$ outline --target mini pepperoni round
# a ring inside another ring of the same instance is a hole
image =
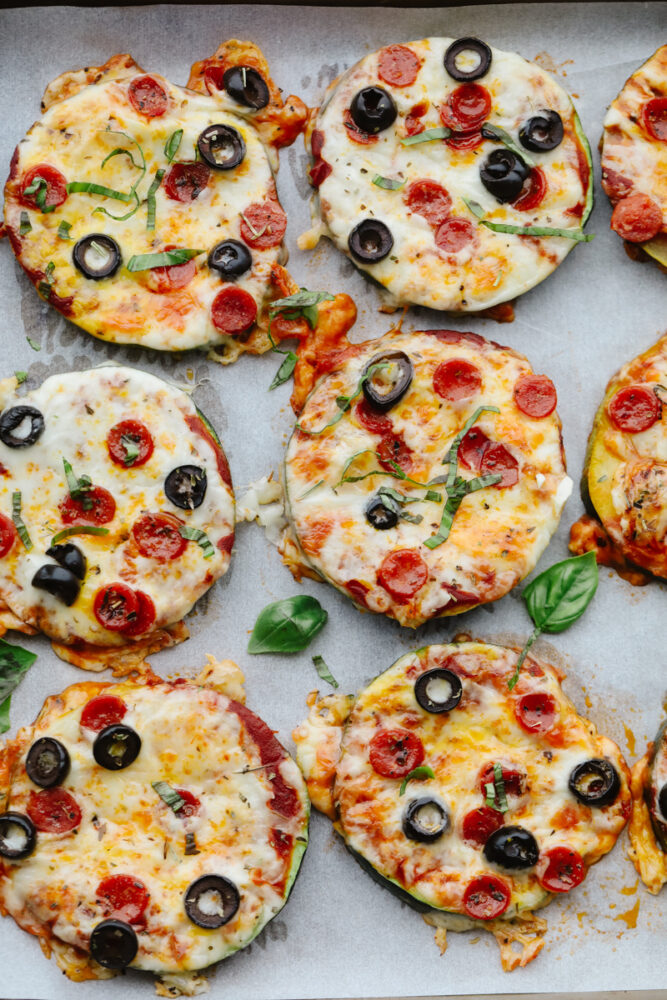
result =
[[[472,427],[463,438],[459,447],[458,454],[458,458],[465,467],[474,471],[480,471],[484,454],[487,448],[490,444],[490,440],[482,430],[476,427]]]
[[[479,847],[483,847],[491,834],[504,825],[504,819],[502,813],[488,806],[483,806],[467,812],[462,821],[462,834],[464,840]]]
[[[0,558],[4,558],[11,550],[17,537],[16,529],[12,520],[4,514],[0,513]]]
[[[98,622],[109,631],[118,632],[125,632],[137,618],[138,608],[137,592],[122,582],[116,582],[99,589],[94,596],[93,611]]]
[[[33,209],[38,209],[42,211],[54,209],[64,203],[67,198],[67,181],[64,175],[54,167],[48,164],[38,164],[27,172],[23,179],[21,189],[21,200],[24,205]],[[29,194],[26,189],[34,188]],[[44,183],[40,183],[38,178],[42,179]]]
[[[192,259],[179,264],[162,266],[153,268],[145,272],[147,286],[149,290],[157,293],[164,294],[186,287],[196,274],[196,261]],[[166,246],[164,251],[177,249],[173,246]]]
[[[133,637],[141,635],[148,631],[154,624],[156,617],[156,611],[154,603],[148,595],[141,591],[135,591],[135,595],[137,602],[137,611],[135,616],[131,616],[127,625],[122,630],[124,636]]]
[[[253,203],[242,212],[240,227],[241,238],[252,248],[265,249],[278,246],[282,241],[287,225],[287,218],[280,205],[274,200],[268,199],[262,203]]]
[[[390,595],[398,603],[408,603],[427,582],[429,573],[428,567],[417,550],[411,549],[400,549],[392,552],[385,557],[381,564],[377,574],[377,581]]]
[[[550,730],[553,726],[558,714],[558,706],[552,695],[547,692],[537,691],[522,696],[515,704],[514,709],[517,720],[522,728],[527,732],[535,734],[541,734]]]
[[[579,885],[584,880],[586,873],[586,868],[582,857],[578,852],[565,846],[556,846],[540,855],[537,866],[537,876],[542,887],[551,892],[567,892]]]
[[[448,97],[446,103],[442,105],[440,113],[441,119],[445,125],[459,132],[470,132],[479,128],[488,117],[492,105],[491,96],[486,88],[476,83],[466,83],[456,88]]]
[[[439,226],[435,235],[435,244],[446,253],[456,253],[464,249],[474,240],[475,230],[469,220],[459,217],[451,216]]]
[[[502,777],[506,795],[512,795],[518,797],[524,794],[525,788],[525,775],[521,772],[514,768],[502,766]],[[495,762],[492,761],[485,765],[480,775],[479,784],[481,793],[486,797],[486,785],[495,783]]]
[[[552,414],[557,404],[557,394],[553,382],[546,375],[524,374],[517,379],[513,393],[515,402],[520,411],[527,416],[536,419],[544,418]]]
[[[185,819],[197,814],[201,807],[201,803],[198,797],[188,790],[176,787],[175,791],[181,798],[184,804],[176,811],[175,815],[181,819]]]
[[[421,215],[433,226],[439,226],[449,217],[452,205],[451,197],[445,187],[435,181],[427,179],[422,179],[411,183],[404,195],[405,204],[411,212]]]
[[[639,384],[622,387],[613,397],[606,408],[610,419],[617,429],[625,433],[638,433],[648,430],[661,418],[661,404],[656,394],[650,387]]]
[[[661,230],[663,225],[662,212],[660,207],[652,198],[645,194],[637,193],[624,198],[616,204],[611,217],[611,228],[617,232],[624,240],[634,243],[646,242],[656,236]]]
[[[386,47],[380,51],[378,62],[378,75],[383,81],[391,86],[400,87],[407,87],[414,83],[417,78],[421,65],[420,58],[410,49],[404,45],[395,44]]]
[[[224,80],[224,76],[227,68],[224,64],[218,63],[205,65],[204,76],[204,81],[208,92],[214,94],[218,91],[225,91]]]
[[[121,722],[127,711],[127,707],[121,699],[114,695],[102,694],[92,699],[84,706],[81,716],[81,726],[97,733],[110,725],[115,725]]]
[[[38,831],[48,833],[56,833],[60,834],[68,832],[79,826],[82,816],[80,808],[72,795],[60,787],[53,787],[30,793],[26,813]]]
[[[520,211],[530,211],[538,207],[544,199],[547,189],[547,183],[545,175],[540,166],[532,169],[525,183],[521,194],[512,204],[513,208]]]
[[[58,505],[63,523],[67,525],[81,524],[98,525],[103,525],[113,520],[116,510],[115,500],[110,492],[101,486],[93,486],[76,499],[69,495]]]
[[[99,884],[96,891],[96,901],[102,905],[105,917],[111,916],[130,924],[142,923],[144,913],[150,902],[150,895],[145,885],[137,879],[129,875],[123,874],[114,874],[103,879]]]
[[[115,424],[108,433],[106,442],[109,456],[114,463],[125,468],[143,466],[153,454],[154,446],[154,440],[149,430],[142,422],[132,419],[127,419]]]
[[[376,733],[370,742],[369,757],[373,769],[382,776],[388,778],[403,778],[424,761],[424,747],[418,736],[411,732],[399,729],[389,730],[383,729]]]
[[[131,104],[136,111],[148,118],[160,117],[167,111],[169,104],[169,98],[166,91],[159,82],[149,75],[135,77],[130,83],[128,90],[128,96]]]
[[[316,188],[319,188],[326,178],[331,174],[333,169],[331,165],[326,161],[324,159],[318,158],[314,164],[309,167],[309,177],[311,185]]]
[[[189,203],[195,200],[206,187],[209,181],[211,172],[210,167],[205,163],[200,161],[177,162],[171,165],[163,184],[166,195],[171,199],[183,203]]]
[[[518,482],[519,476],[517,460],[502,443],[490,441],[483,454],[480,469],[481,474],[501,474],[500,481],[494,484],[494,488],[499,489],[512,487]]]
[[[469,132],[454,133],[445,139],[445,143],[449,148],[461,151],[469,151],[477,148],[484,143],[484,138],[480,130],[474,130]]]
[[[653,138],[659,141],[667,142],[667,97],[658,97],[650,100],[643,105],[641,116],[643,124],[646,129]]]
[[[500,878],[492,874],[486,874],[471,881],[466,888],[463,898],[464,909],[468,916],[480,920],[492,920],[502,915],[507,909],[510,903],[511,895],[511,888]]]
[[[361,145],[370,145],[374,144],[379,140],[377,135],[368,133],[362,130],[356,125],[348,108],[343,117],[343,122],[348,135],[351,140]]]
[[[141,515],[133,526],[132,533],[137,546],[142,555],[163,562],[169,561],[180,557],[187,547],[188,541],[180,534],[181,523],[175,516],[169,513],[152,513],[146,512]]]
[[[455,358],[438,365],[433,376],[433,391],[442,398],[454,402],[471,398],[480,391],[482,383],[481,375],[478,367],[465,359],[461,358]]]
[[[390,418],[385,415],[374,410],[364,397],[357,404],[355,410],[355,415],[361,424],[368,430],[375,434],[383,436],[390,436],[392,432],[393,426]]]
[[[409,473],[412,467],[412,451],[401,436],[391,434],[382,438],[376,450],[379,462],[386,471],[395,471],[393,466],[396,465],[405,473]]]
[[[249,292],[235,285],[227,285],[216,296],[212,303],[211,314],[213,325],[222,333],[233,336],[245,333],[255,322],[257,315],[257,306],[255,300]]]

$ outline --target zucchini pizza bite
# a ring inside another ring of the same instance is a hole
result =
[[[0,626],[27,632],[41,631],[51,638],[58,655],[82,667],[101,670],[111,661],[116,671],[139,665],[146,652],[181,640],[188,635],[181,621],[197,600],[229,567],[234,536],[234,500],[228,464],[217,436],[186,393],[148,373],[111,364],[84,372],[50,376],[38,389],[18,395],[15,377],[0,384]]]
[[[628,829],[630,844],[629,855],[644,884],[652,894],[657,894],[667,881],[667,720],[660,726],[654,741],[648,745],[647,751],[632,767],[632,781],[631,786],[633,799],[632,812]]]
[[[363,58],[331,85],[305,136],[311,157],[310,180],[316,191],[311,205],[315,228],[301,237],[300,246],[310,249],[324,234],[363,271],[381,285],[390,304],[415,304],[439,310],[480,311],[511,300],[545,279],[584,236],[582,230],[593,204],[590,149],[569,95],[541,67],[475,39],[430,38],[384,48]],[[511,309],[497,316],[511,319]]]
[[[444,952],[447,930],[489,929],[499,942],[504,970],[529,963],[542,949],[547,924],[533,912],[582,883],[589,867],[611,850],[630,815],[629,773],[617,745],[597,732],[593,724],[580,716],[561,689],[562,673],[529,654],[513,690],[508,686],[517,666],[518,651],[481,642],[461,641],[446,645],[433,645],[405,655],[354,697],[310,695],[310,717],[293,734],[313,805],[331,818],[347,847],[380,882],[423,913],[438,930],[436,939]]]
[[[601,148],[602,185],[613,206],[611,226],[626,242],[626,248],[635,252],[640,248],[662,265],[667,267],[667,43],[657,50],[627,81],[616,99],[612,102],[605,117]]]
[[[233,663],[212,661],[198,678],[163,681],[151,673],[140,682],[76,684],[47,699],[35,723],[23,729],[0,750],[0,904],[24,930],[38,937],[47,957],[54,951],[58,965],[73,980],[107,978],[128,967],[167,976],[203,969],[249,944],[287,900],[307,844],[309,802],[300,771],[265,723],[245,706],[241,671]],[[201,992],[204,984],[179,975],[162,995]]]
[[[270,301],[297,288],[281,265],[287,258],[282,244],[287,218],[279,203],[274,180],[278,147],[292,141],[304,125],[307,108],[293,96],[285,106],[257,47],[234,40],[223,45],[194,80],[201,92],[176,86],[157,74],[147,74],[128,56],[113,56],[104,66],[64,74],[46,88],[41,115],[15,150],[5,191],[5,228],[16,257],[43,297],[69,319],[98,338],[172,351],[211,346],[216,359],[228,364],[243,352],[260,353],[270,348],[267,326]]]
[[[283,545],[284,559],[296,576],[304,572],[326,579],[363,609],[385,614],[412,628],[434,617],[458,613],[502,597],[533,569],[556,528],[572,484],[566,473],[555,388],[548,376],[535,374],[524,356],[474,334],[443,330],[388,333],[378,340],[350,344],[333,302],[320,305],[320,320],[312,339],[327,351],[315,349],[316,365],[311,367],[309,344],[302,344],[295,374],[298,420],[287,450],[284,469],[287,513],[290,523]]]

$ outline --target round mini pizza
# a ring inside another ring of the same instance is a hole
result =
[[[59,965],[71,979],[106,978],[127,967],[168,975],[203,969],[249,944],[286,902],[307,843],[309,801],[300,771],[265,723],[243,704],[242,677],[236,666],[228,661],[210,665],[198,679],[163,681],[151,674],[142,682],[77,684],[48,699],[34,724],[23,729],[0,752],[0,895],[3,913],[9,913],[23,929],[38,937],[47,954],[54,951]]]
[[[285,489],[291,529],[283,547],[287,563],[298,573],[305,566],[349,596],[362,609],[383,613],[412,628],[437,616],[455,614],[501,597],[533,569],[556,528],[572,484],[566,473],[555,387],[548,376],[534,373],[525,357],[475,334],[444,330],[405,332],[396,330],[377,340],[351,345],[344,335],[328,342],[328,354],[319,353],[319,368],[309,372],[314,386],[302,408],[285,457]],[[302,393],[308,346],[295,371],[296,384]],[[320,316],[335,313],[336,302],[320,306]],[[316,337],[329,325],[321,317]]]
[[[282,267],[286,217],[279,203],[274,181],[277,147],[293,140],[304,124],[306,108],[294,97],[284,106],[260,51],[246,43],[226,42],[223,69],[203,94],[173,85],[159,74],[147,74],[128,56],[115,56],[104,66],[65,74],[47,88],[41,117],[15,149],[5,190],[5,228],[18,260],[42,296],[69,319],[98,338],[171,351],[210,346],[225,364],[244,351],[259,353],[271,347],[267,332],[269,302],[297,288]]]
[[[312,247],[323,233],[362,270],[382,286],[390,304],[416,304],[438,310],[479,311],[513,299],[546,278],[584,236],[582,229],[592,206],[592,172],[589,146],[569,95],[544,70],[517,55],[498,50],[475,38],[429,38],[407,44],[391,45],[365,57],[333,82],[305,137],[312,159],[309,178],[316,191],[313,201],[314,228],[300,239],[303,247]]]
[[[19,395],[14,378],[0,384],[0,593],[5,627],[42,631],[53,640],[60,655],[94,669],[103,669],[106,648],[159,646],[183,636],[176,626],[199,598],[229,567],[234,536],[234,500],[228,465],[219,440],[187,394],[151,374],[111,364],[79,373],[50,376],[38,389]]]
[[[655,739],[648,747],[646,752],[632,767],[632,789],[633,801],[632,814],[628,829],[630,844],[629,855],[647,889],[656,895],[667,881],[667,720],[660,725]]]
[[[428,920],[440,928],[440,944],[445,946],[444,930],[490,929],[498,939],[505,969],[528,963],[541,950],[546,924],[532,912],[582,883],[588,868],[613,848],[630,812],[629,772],[616,744],[597,733],[594,725],[580,716],[561,689],[562,673],[529,655],[513,688],[518,651],[479,642],[463,641],[431,646],[403,656],[355,697],[310,698],[311,716],[294,734],[298,758],[314,805],[334,819],[347,847],[387,886],[427,914]],[[523,944],[522,954],[512,950],[516,939]]]
[[[602,185],[613,205],[611,226],[628,244],[640,244],[643,250],[667,267],[667,43],[657,50],[626,82],[618,97],[611,103],[604,121],[604,129],[601,144]]]

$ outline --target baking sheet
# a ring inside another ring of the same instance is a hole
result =
[[[185,84],[192,61],[208,56],[225,37],[251,38],[263,48],[280,86],[314,104],[329,81],[358,58],[384,44],[431,35],[478,35],[500,48],[515,50],[553,70],[573,95],[592,146],[596,147],[606,106],[632,71],[667,37],[665,3],[497,5],[416,10],[182,5],[132,8],[30,8],[0,12],[0,164],[8,164],[14,146],[37,116],[43,88],[59,71],[104,62],[112,53],[129,51],[142,66]],[[323,817],[314,814],[308,852],[288,906],[250,947],[209,973],[214,1000],[251,1000],[561,992],[662,989],[667,983],[666,896],[649,897],[625,855],[626,839],[590,873],[584,885],[543,912],[550,924],[545,949],[528,968],[504,975],[490,934],[450,934],[447,955],[440,957],[430,928],[359,869]],[[412,647],[447,640],[462,630],[491,641],[523,643],[531,627],[517,589],[495,605],[409,631],[390,621],[362,614],[332,589],[308,581],[297,586],[257,526],[241,526],[231,572],[200,603],[190,622],[190,642],[152,657],[153,668],[162,675],[198,670],[208,652],[237,659],[247,676],[248,703],[291,745],[290,732],[305,714],[305,696],[320,683],[310,660],[314,653],[322,654],[345,691],[353,691]],[[536,371],[548,372],[557,385],[570,475],[579,480],[590,423],[609,377],[622,363],[652,343],[667,328],[667,280],[656,266],[631,262],[609,227],[610,208],[600,188],[596,158],[596,206],[587,229],[597,234],[593,243],[577,247],[552,277],[519,300],[513,325],[411,310],[404,328],[446,326],[479,332],[527,354]],[[96,342],[41,301],[4,243],[0,247],[0,345],[3,375],[24,368],[33,386],[54,371],[86,368],[109,359],[199,384],[194,397],[223,437],[239,497],[249,482],[277,467],[292,424],[288,386],[266,392],[278,364],[276,357],[244,358],[225,370],[194,352],[174,357]],[[534,648],[567,670],[566,693],[635,761],[663,715],[667,677],[664,632],[665,586],[656,582],[638,590],[603,569],[598,593],[586,616],[565,633]],[[282,153],[278,188],[289,217],[290,271],[303,287],[349,292],[359,304],[358,335],[378,336],[391,326],[373,289],[326,240],[311,254],[296,250],[296,237],[309,226],[305,154],[301,141]],[[307,651],[293,656],[250,657],[245,652],[248,632],[265,603],[304,590],[315,595],[329,612],[329,623]],[[0,922],[1,992],[13,1000],[54,1000],[66,991],[61,971],[41,956],[38,944],[7,919]],[[45,639],[17,639],[40,657],[12,699],[13,725],[32,721],[45,696],[86,676],[55,658]],[[65,986],[79,1000],[153,995],[152,977],[132,973],[111,981]],[[568,529],[582,510],[576,486],[556,535],[538,569],[566,557]],[[38,354],[26,343],[27,334],[42,347]]]

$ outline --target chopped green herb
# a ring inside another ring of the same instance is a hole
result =
[[[65,539],[74,535],[91,535],[104,536],[109,534],[109,529],[99,526],[77,525],[72,525],[60,531],[51,538],[51,544],[56,544]]]
[[[158,253],[136,255],[131,257],[127,265],[127,270],[132,273],[151,269],[155,267],[176,265],[184,263],[203,253],[205,250],[194,249],[179,248]]]
[[[25,211],[21,211],[20,216],[19,235],[22,236],[27,235],[32,229],[32,227],[28,213]]]
[[[484,211],[479,204],[473,201],[463,198],[465,204],[481,224],[495,232],[529,236],[548,237],[562,237],[578,242],[589,242],[594,239],[594,234],[585,234],[582,229],[561,229],[538,226],[527,226],[523,227],[507,224],[495,223],[483,218]]]
[[[400,139],[401,145],[408,146],[435,140],[448,138],[452,133],[450,128],[442,126],[426,130],[415,135]]]
[[[388,190],[400,190],[405,185],[406,181],[404,180],[400,181],[395,179],[383,177],[380,175],[376,174],[372,181],[373,184],[381,188]]]
[[[184,852],[186,856],[198,855],[200,852],[197,846],[194,832],[191,831],[186,833],[185,842],[185,850]]]
[[[176,813],[186,804],[184,800],[166,781],[157,781],[151,783],[153,788],[164,802],[168,806]]]
[[[9,715],[12,694],[26,672],[33,664],[37,658],[35,654],[17,645],[12,644],[0,639],[0,734],[5,732],[10,728]]]
[[[166,141],[164,148],[164,153],[169,163],[171,163],[176,155],[181,143],[183,135],[183,130],[180,129],[173,132]]]
[[[165,170],[161,168],[156,171],[154,179],[147,193],[147,230],[155,230],[156,206],[156,200],[155,196],[158,189],[165,174]]]
[[[504,129],[496,125],[485,123],[481,129],[481,134],[485,138],[501,142],[508,149],[517,155],[528,166],[532,168],[536,167],[536,162],[523,147],[517,144],[509,133]]]
[[[41,345],[28,336],[26,336],[27,342],[31,348],[35,351],[41,351]]]
[[[312,661],[320,678],[324,681],[330,684],[333,688],[338,688],[339,684],[333,676],[329,668],[321,655],[313,655]]]
[[[84,510],[91,510],[93,506],[93,501],[88,495],[92,488],[92,481],[89,476],[85,475],[78,477],[74,474],[72,466],[63,456],[63,464],[66,477],[69,494],[75,500],[81,503]]]
[[[70,240],[70,231],[72,227],[72,224],[64,220],[60,224],[57,233],[58,237],[63,240]]]
[[[508,811],[509,807],[507,802],[505,784],[503,776],[502,767],[500,763],[494,762],[493,766],[494,774],[494,779],[493,783],[485,783],[486,797],[486,804],[500,813],[504,813]]]
[[[203,552],[204,558],[208,559],[214,556],[215,549],[206,532],[200,529],[182,525],[179,529],[180,536],[186,539],[194,541],[199,545]]]
[[[75,193],[85,193],[96,194],[124,202],[130,202],[133,196],[132,193],[121,192],[93,182],[83,181],[74,181],[67,184],[67,190],[68,194]]]
[[[18,534],[26,550],[29,551],[34,547],[27,529],[21,515],[22,501],[21,491],[13,491],[12,498],[12,519]]]
[[[399,796],[404,796],[408,783],[412,780],[422,780],[427,778],[434,779],[435,775],[431,767],[429,766],[419,766],[410,771],[406,777],[402,781],[399,792]]]
[[[15,371],[15,377],[19,385],[26,381],[27,377],[27,372],[23,371]]]
[[[45,278],[48,283],[51,284],[53,283],[53,277],[55,270],[55,263],[51,260],[47,265],[45,273]]]

